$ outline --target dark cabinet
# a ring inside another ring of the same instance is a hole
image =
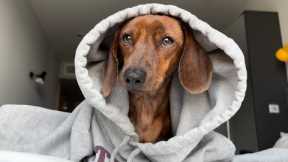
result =
[[[275,53],[282,45],[278,14],[273,12],[246,11],[239,17],[235,23],[228,27],[225,33],[236,41],[244,52],[248,74],[248,87],[245,99],[239,111],[230,121],[230,126],[231,138],[238,150],[243,150],[256,151],[271,148],[279,137],[281,131],[288,132],[288,108],[286,100],[287,93],[286,92],[287,86],[286,71],[285,64],[276,60]]]

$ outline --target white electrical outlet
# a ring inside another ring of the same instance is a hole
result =
[[[279,114],[280,112],[280,108],[278,104],[270,104],[268,105],[269,111],[269,113],[272,114]]]

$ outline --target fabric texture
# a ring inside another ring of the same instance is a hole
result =
[[[276,142],[274,146],[274,148],[284,148],[288,149],[288,133],[281,132],[280,135],[280,137]]]
[[[234,155],[235,148],[231,141],[213,130],[231,118],[238,110],[245,95],[247,74],[243,54],[237,44],[230,38],[210,26],[189,12],[175,6],[158,4],[145,4],[122,10],[102,20],[83,38],[77,49],[75,59],[75,73],[80,88],[86,99],[70,114],[48,110],[39,107],[15,105],[6,105],[0,108],[0,149],[17,151],[30,152],[55,156],[76,161],[83,161],[106,162],[111,161],[126,162],[146,162],[150,161],[157,162],[214,162],[218,161],[222,162],[231,161]],[[119,24],[130,18],[148,14],[161,14],[173,16],[178,18],[191,27],[199,44],[207,51],[220,48],[223,52],[209,55],[213,66],[213,77],[211,85],[208,91],[201,94],[192,95],[185,91],[179,83],[177,75],[173,76],[170,97],[172,127],[174,136],[167,141],[162,141],[155,143],[138,143],[138,137],[128,116],[129,106],[127,90],[119,85],[115,86],[111,96],[104,98],[100,92],[103,76],[104,65],[107,57],[107,51],[98,48],[103,43],[111,43],[110,39]]]
[[[259,152],[246,154],[242,155],[239,155],[235,156],[232,162],[287,162],[288,160],[288,149],[275,148],[271,148],[271,149],[264,150]]]
[[[14,152],[4,151],[0,151],[0,162],[73,162],[71,161],[70,161],[54,157],[41,155],[38,155],[26,153]]]

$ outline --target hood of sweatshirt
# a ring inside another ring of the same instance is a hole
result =
[[[131,156],[135,156],[141,152],[151,161],[169,161],[166,159],[178,161],[186,159],[189,154],[195,149],[200,147],[199,142],[213,130],[231,118],[237,111],[240,107],[245,94],[247,74],[243,54],[241,50],[233,40],[210,26],[189,12],[185,10],[172,5],[152,4],[145,4],[122,10],[104,19],[100,22],[89,32],[85,36],[80,43],[77,49],[75,59],[75,71],[77,80],[81,90],[88,104],[96,109],[98,113],[111,121],[112,125],[116,126],[124,136],[122,143],[116,142],[115,146],[117,150],[126,143],[132,144],[138,150],[130,152]],[[209,90],[199,94],[190,94],[183,89],[176,76],[173,78],[170,95],[170,105],[173,135],[168,141],[162,141],[155,143],[139,143],[137,134],[128,116],[129,104],[129,99],[127,90],[123,87],[116,85],[113,89],[112,94],[107,98],[103,97],[100,92],[103,80],[108,51],[99,47],[104,44],[108,45],[112,43],[111,38],[116,30],[118,25],[131,18],[149,14],[155,14],[168,15],[176,18],[184,22],[193,30],[195,38],[205,51],[209,53],[213,68],[212,80]],[[109,137],[117,136],[117,134],[110,134]]]

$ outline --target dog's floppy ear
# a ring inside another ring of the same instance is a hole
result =
[[[192,94],[196,94],[201,93],[205,91],[209,88],[212,78],[212,65],[210,60],[208,56],[202,48],[194,38],[192,31],[188,30],[187,27],[183,27],[184,37],[184,44],[183,51],[182,55],[180,59],[178,73],[179,71],[179,79],[181,84],[184,88],[187,91]]]
[[[101,90],[102,95],[105,97],[109,96],[111,93],[114,85],[117,79],[118,71],[118,50],[118,38],[119,32],[117,31],[114,36],[111,47],[110,47],[108,55],[108,60],[106,61],[106,65],[103,82]]]

